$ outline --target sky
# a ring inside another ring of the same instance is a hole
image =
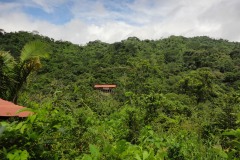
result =
[[[38,31],[40,35],[48,36],[57,40],[69,41],[76,44],[85,44],[91,41],[98,40],[109,43],[120,41],[129,37],[137,37],[141,39],[151,39],[155,40],[165,38],[172,35],[189,37],[200,36],[207,36],[218,39],[220,38],[232,41],[240,41],[240,0],[0,0],[0,28],[7,32],[24,31],[32,32],[33,31]]]

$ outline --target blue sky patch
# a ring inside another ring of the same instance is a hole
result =
[[[69,8],[64,5],[60,6],[56,7],[58,8],[54,8],[53,12],[48,13],[43,10],[44,9],[33,7],[24,7],[23,9],[24,13],[28,14],[29,15],[34,18],[41,20],[44,20],[49,22],[53,24],[64,24],[70,21],[73,16],[69,10]]]

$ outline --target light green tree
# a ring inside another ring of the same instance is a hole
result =
[[[178,83],[179,88],[181,93],[182,93],[186,94],[190,96],[194,96],[196,98],[197,102],[202,102],[206,100],[208,100],[213,96],[215,95],[214,88],[214,76],[210,70],[206,68],[202,68],[197,70],[192,71],[184,76]]]

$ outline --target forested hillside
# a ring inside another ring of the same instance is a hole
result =
[[[51,50],[51,56],[38,59],[38,68],[28,76],[18,95],[18,103],[32,109],[36,114],[24,120],[14,119],[0,122],[0,159],[14,159],[14,157],[21,157],[27,159],[82,159],[87,160],[110,159],[129,159],[146,160],[175,159],[179,160],[192,159],[240,159],[240,131],[239,127],[240,83],[240,43],[220,39],[216,40],[205,36],[189,38],[178,36],[171,36],[167,38],[156,40],[141,40],[136,37],[130,37],[123,41],[110,44],[96,40],[85,45],[78,45],[63,41],[56,41],[48,37],[26,32],[18,32],[16,33],[0,33],[0,51],[9,52],[17,61],[23,48],[27,43],[38,40],[49,46]],[[108,94],[97,91],[92,87],[96,84],[117,84],[113,94]],[[0,80],[4,81],[3,61],[0,53]],[[7,91],[0,93],[2,98],[12,101]],[[4,91],[3,83],[0,83]]]

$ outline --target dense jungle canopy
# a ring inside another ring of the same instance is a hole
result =
[[[168,160],[203,159],[215,160],[226,159],[240,159],[240,131],[239,127],[240,83],[240,43],[219,39],[213,39],[206,36],[188,38],[181,36],[173,36],[156,40],[141,40],[136,37],[130,37],[124,40],[110,44],[102,42],[98,40],[90,42],[85,45],[79,45],[64,41],[58,41],[38,34],[20,31],[13,33],[0,32],[0,98],[9,100],[29,108],[36,113],[26,119],[11,118],[0,121],[0,159],[77,159],[90,160],[111,159],[115,160],[119,159],[156,160],[164,159]],[[108,94],[97,91],[92,87],[96,84],[117,84],[113,94]],[[46,49],[49,54],[45,54]]]

